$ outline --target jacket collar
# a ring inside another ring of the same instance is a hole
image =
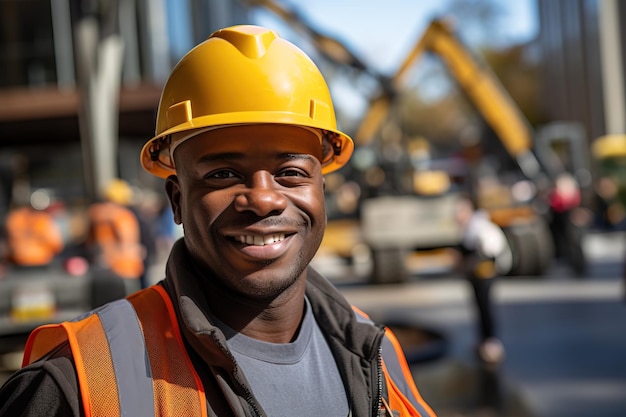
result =
[[[179,239],[174,245],[167,263],[165,285],[176,309],[185,338],[204,359],[211,365],[231,367],[225,339],[221,331],[212,323],[205,313],[210,310],[210,306],[204,294],[206,290],[202,285],[202,281],[208,279],[196,267],[187,250],[183,239]],[[317,322],[326,336],[335,340],[354,354],[366,360],[372,360],[377,354],[382,330],[376,326],[356,320],[354,312],[345,298],[332,283],[318,273],[310,266],[307,271],[307,283],[306,294]]]

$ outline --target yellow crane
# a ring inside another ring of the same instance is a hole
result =
[[[535,134],[526,118],[490,69],[471,53],[456,36],[450,24],[444,20],[433,20],[414,45],[393,76],[386,76],[369,67],[342,42],[315,29],[297,12],[272,0],[248,0],[249,4],[268,9],[306,36],[323,56],[332,62],[365,72],[378,81],[379,94],[370,99],[369,106],[353,135],[357,148],[370,145],[377,137],[391,110],[394,100],[406,87],[408,75],[425,53],[433,54],[442,60],[450,74],[492,130],[526,179],[541,191],[549,188],[552,178],[536,154],[534,146]],[[361,218],[350,223],[342,222],[340,232],[335,234],[329,226],[327,243],[334,245],[330,240],[341,242],[342,250],[350,246],[342,236],[352,236],[355,240],[362,239],[368,244],[374,255],[374,281],[402,280],[405,255],[416,250],[454,245],[458,241],[460,233],[455,227],[451,218],[455,198],[444,191],[448,182],[437,172],[427,172],[425,176],[415,176],[414,188],[424,183],[430,188],[428,198],[416,195],[387,195],[361,201]],[[521,204],[505,197],[495,206],[480,207],[489,211],[493,220],[506,231],[514,251],[514,273],[522,275],[541,275],[552,262],[554,249],[549,228],[543,216],[529,200]],[[441,184],[439,200],[435,199],[434,183]],[[502,193],[510,192],[510,187],[501,187]]]

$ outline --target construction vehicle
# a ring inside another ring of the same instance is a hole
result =
[[[370,247],[373,263],[372,282],[396,282],[406,280],[408,263],[418,255],[442,254],[441,250],[455,246],[460,242],[461,231],[454,219],[454,208],[459,194],[469,192],[478,207],[489,212],[493,221],[503,228],[513,249],[514,259],[511,275],[542,275],[550,265],[554,256],[554,244],[546,218],[549,208],[541,198],[547,194],[557,173],[544,163],[551,158],[538,158],[535,152],[535,135],[529,123],[494,74],[457,39],[449,23],[442,20],[432,21],[394,75],[389,77],[370,68],[341,42],[314,29],[297,13],[270,0],[256,0],[251,3],[268,9],[309,38],[323,56],[336,64],[364,72],[378,82],[378,94],[370,99],[368,108],[353,136],[358,150],[369,149],[373,155],[387,152],[380,139],[381,131],[389,126],[389,117],[394,102],[404,89],[409,74],[420,58],[427,53],[433,54],[442,60],[452,77],[482,117],[505,152],[507,174],[492,170],[488,179],[478,176],[460,186],[453,181],[447,167],[436,169],[430,150],[433,144],[414,146],[424,139],[403,138],[401,153],[405,153],[403,163],[392,163],[386,166],[373,164],[367,171],[355,169],[345,175],[362,186],[358,208],[351,219],[340,219],[342,234],[332,233],[333,223],[329,215],[329,238],[323,242],[322,251],[332,247],[345,252],[356,245],[345,241],[348,235]],[[455,178],[466,178],[486,161],[485,155],[493,150],[483,145],[479,157],[466,159],[470,168]],[[331,238],[340,235],[345,239]],[[413,148],[422,149],[415,153]]]
[[[592,152],[596,166],[597,174],[596,188],[598,197],[601,205],[600,214],[604,220],[604,228],[611,230],[626,230],[626,135],[616,134],[599,137],[593,144]]]
[[[488,182],[492,187],[477,186],[478,182],[486,183],[484,178],[473,178],[467,188],[478,207],[488,211],[493,221],[504,229],[514,253],[512,275],[542,275],[551,264],[554,253],[553,242],[545,215],[548,209],[535,197],[545,194],[556,174],[535,154],[534,135],[529,123],[491,71],[467,50],[452,31],[449,24],[441,20],[433,20],[407,56],[397,72],[386,84],[392,86],[373,99],[371,105],[355,135],[355,142],[362,147],[372,141],[389,111],[395,92],[400,91],[410,70],[415,66],[419,58],[428,52],[435,55],[442,60],[448,71],[494,133],[513,163],[513,169],[508,172],[511,184],[500,181],[506,176],[501,172],[492,172]],[[391,238],[389,225],[383,227],[383,212],[396,223],[401,223],[403,227],[393,227],[395,233],[403,235],[404,247],[395,245],[397,262],[407,249],[428,249],[429,241],[424,240],[423,228],[431,228],[431,234],[448,230],[448,246],[458,242],[459,234],[454,234],[454,224],[449,217],[455,200],[448,195],[450,190],[443,187],[438,198],[416,195],[399,201],[396,197],[382,197],[367,202],[361,216],[366,240],[388,252],[397,239]],[[537,189],[538,193],[528,194],[522,199],[514,194],[516,183]],[[469,157],[470,169],[484,163],[484,154],[489,151],[483,143],[479,158],[472,161]],[[380,275],[383,280],[392,275],[380,268],[375,268],[375,273]],[[384,230],[388,238],[384,240],[376,230]],[[434,210],[438,213],[439,223],[432,219]],[[431,239],[430,244],[444,246],[445,242],[437,242]],[[426,211],[420,209],[426,202],[430,206]],[[409,215],[413,212],[421,212],[421,216]]]

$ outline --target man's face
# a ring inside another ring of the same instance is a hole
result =
[[[183,223],[186,247],[201,266],[209,268],[224,285],[243,295],[254,298],[270,298],[279,294],[299,279],[320,245],[325,227],[324,184],[319,159],[321,152],[320,142],[311,132],[288,126],[252,125],[207,132],[184,142],[174,152],[177,174],[167,179],[166,187],[177,223]]]

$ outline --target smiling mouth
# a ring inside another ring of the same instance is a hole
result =
[[[260,246],[268,245],[279,242],[285,240],[285,234],[271,234],[269,235],[241,235],[236,237],[236,240],[241,243],[249,245]]]

